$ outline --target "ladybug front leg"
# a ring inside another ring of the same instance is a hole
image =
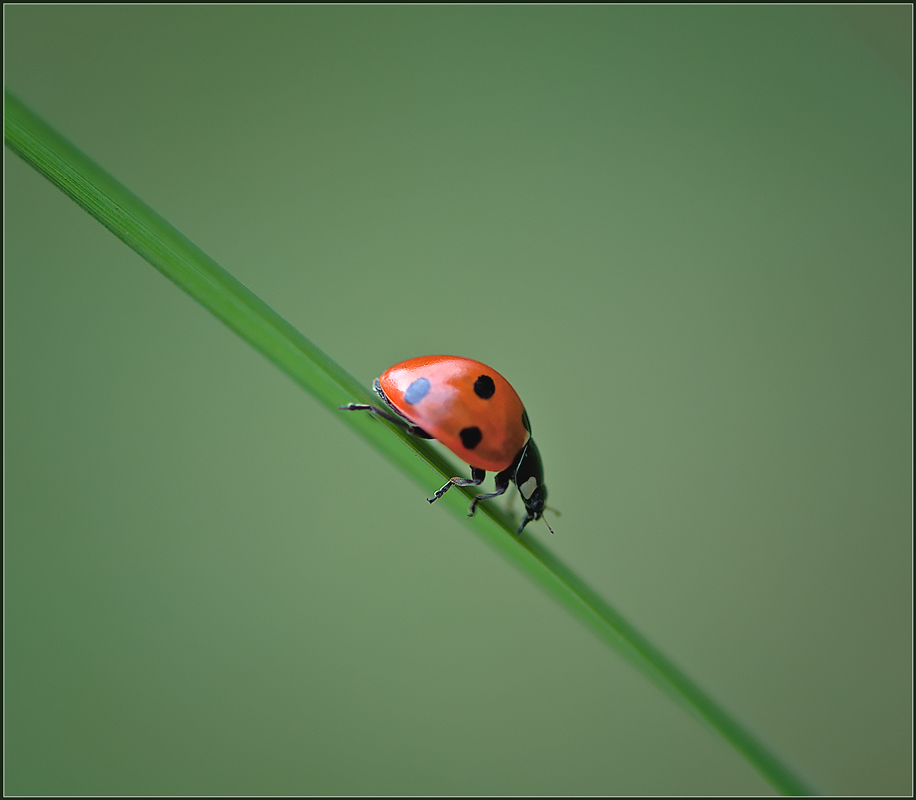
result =
[[[486,474],[485,470],[471,467],[472,479],[456,477],[451,478],[441,489],[437,490],[432,498],[428,498],[428,502],[431,503],[440,498],[453,486],[476,486],[482,483]]]
[[[483,500],[489,499],[503,495],[507,490],[510,483],[512,468],[502,471],[496,475],[495,480],[496,491],[476,496],[470,505],[469,509],[468,518],[474,515],[478,503]]]

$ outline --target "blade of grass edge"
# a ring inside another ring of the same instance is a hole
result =
[[[4,116],[5,141],[9,147],[166,276],[252,345],[329,409],[354,400],[371,401],[369,391],[192,242],[22,104],[16,97],[5,91]],[[768,748],[681,671],[545,546],[532,537],[515,538],[515,523],[501,508],[480,506],[484,512],[467,521],[487,541],[604,640],[701,721],[723,736],[782,794],[810,795],[815,793]],[[444,479],[457,473],[450,463],[426,442],[410,437],[394,427],[363,414],[337,414],[341,421],[350,425],[423,487],[429,487],[433,473]],[[453,513],[465,516],[466,499],[452,492],[443,499]],[[410,451],[400,446],[397,438],[408,444]]]

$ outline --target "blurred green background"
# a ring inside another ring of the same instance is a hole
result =
[[[911,7],[4,7],[6,87],[156,209],[366,384],[395,361],[443,352],[478,358],[504,373],[524,398],[547,469],[556,537],[538,522],[524,534],[542,539],[700,683],[826,792],[905,795],[911,793]],[[6,793],[28,794],[755,794],[770,788],[736,753],[635,672],[442,509],[337,420],[8,150],[5,157]]]

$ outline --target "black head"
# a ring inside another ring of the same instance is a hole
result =
[[[530,437],[519,455],[515,468],[513,479],[524,501],[527,514],[517,533],[520,534],[527,524],[531,521],[541,519],[544,511],[547,497],[547,491],[544,481],[544,472],[540,454],[533,440]]]

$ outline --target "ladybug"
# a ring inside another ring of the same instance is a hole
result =
[[[437,440],[471,466],[471,478],[453,477],[427,501],[431,503],[443,496],[452,486],[480,486],[488,470],[494,472],[496,491],[476,496],[470,504],[468,517],[473,516],[478,502],[505,494],[511,481],[516,485],[525,503],[526,514],[516,534],[520,534],[528,523],[542,518],[547,496],[541,456],[531,436],[531,426],[523,404],[509,382],[495,370],[478,361],[461,357],[438,355],[413,358],[392,366],[374,381],[374,389],[388,408],[352,403],[339,408],[348,411],[368,411],[397,425],[418,437]]]

